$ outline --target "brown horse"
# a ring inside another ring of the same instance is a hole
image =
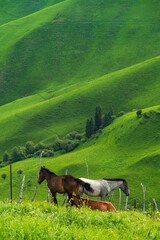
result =
[[[56,197],[56,193],[67,193],[69,198],[70,200],[71,198],[71,205],[73,205],[72,193],[75,192],[77,197],[79,198],[79,186],[81,186],[87,190],[93,192],[93,190],[90,186],[90,184],[86,183],[79,179],[71,175],[63,175],[59,176],[55,174],[56,173],[50,171],[46,168],[45,167],[41,167],[39,174],[38,183],[40,184],[46,179],[48,186],[52,194],[52,197],[54,197],[54,203],[58,205]]]
[[[112,204],[113,203],[101,201],[97,201],[85,198],[80,197],[80,199],[78,199],[76,195],[72,194],[73,199],[74,203],[75,206],[77,207],[82,206],[86,206],[94,210],[105,211],[111,211],[116,212],[116,210]],[[69,203],[69,198],[68,201]]]

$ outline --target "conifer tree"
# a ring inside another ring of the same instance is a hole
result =
[[[94,127],[93,118],[91,118],[90,123],[90,134],[92,135],[94,132]]]
[[[113,107],[111,103],[110,103],[109,107],[109,111],[112,117],[113,114],[114,116]]]
[[[110,112],[109,112],[105,114],[103,123],[103,127],[106,127],[112,123],[112,117]]]
[[[91,120],[87,119],[86,126],[85,134],[88,139],[91,135],[90,134],[90,121]]]
[[[102,111],[101,106],[97,106],[99,107],[96,107],[95,116],[95,130],[98,130],[102,124]]]

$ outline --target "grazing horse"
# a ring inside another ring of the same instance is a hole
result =
[[[71,197],[72,199],[72,193],[75,192],[77,197],[79,198],[79,188],[80,186],[89,192],[93,192],[93,190],[90,186],[90,184],[86,183],[79,179],[71,175],[63,175],[59,176],[52,172],[46,168],[45,167],[41,167],[39,174],[38,183],[40,184],[46,179],[48,186],[52,194],[52,197],[54,197],[54,203],[58,205],[56,197],[56,193],[67,193],[70,200]],[[73,205],[73,201],[71,199],[71,205]]]
[[[102,201],[105,201],[106,196],[112,191],[113,191],[118,188],[120,188],[126,195],[127,197],[130,194],[127,181],[124,179],[111,179],[105,178],[97,180],[93,180],[84,178],[79,178],[83,181],[90,184],[91,188],[95,191],[91,192],[88,191],[82,187],[79,188],[79,195],[82,196],[83,194],[84,193],[90,196],[97,197],[97,196],[99,197],[100,196]]]
[[[80,199],[78,199],[76,195],[72,194],[73,199],[74,203],[75,206],[77,207],[82,206],[86,206],[94,210],[105,211],[111,211],[116,212],[116,210],[112,204],[113,203],[101,201],[97,201],[85,198],[80,197]],[[68,201],[69,203],[69,198]]]

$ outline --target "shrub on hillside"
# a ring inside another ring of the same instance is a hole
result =
[[[138,110],[136,113],[138,118],[140,118],[142,115],[142,110]]]
[[[81,142],[81,143],[85,143],[87,140],[87,138],[86,137],[82,137]]]
[[[46,144],[45,144],[41,142],[40,143],[39,142],[35,148],[35,151],[42,150],[46,149]]]
[[[26,159],[26,148],[22,146],[18,147],[21,160]]]
[[[97,131],[101,134],[104,132],[102,131],[104,130],[100,129]]]
[[[75,135],[75,139],[80,140],[81,140],[82,137],[81,134],[80,135],[79,133]]]
[[[17,174],[20,175],[24,172],[22,171],[24,170],[20,169],[18,171],[17,169]]]
[[[51,150],[55,151],[54,150],[54,144],[50,144],[46,146],[46,149]]]
[[[43,150],[39,150],[37,151],[33,154],[36,158],[36,156],[40,156],[40,155],[42,151]],[[43,156],[43,155],[42,154],[42,156]]]
[[[5,180],[7,176],[7,174],[3,173],[1,176],[1,178],[3,178]]]
[[[27,156],[29,154],[33,154],[35,150],[34,143],[32,141],[28,141],[25,145],[26,151]]]
[[[21,149],[20,151],[20,148],[15,146],[12,150],[11,157],[12,162],[16,162],[22,160],[24,156],[24,151],[23,153],[24,148],[23,150]]]
[[[125,112],[124,111],[120,111],[117,115],[117,117],[119,117],[125,115]]]
[[[112,115],[111,118],[113,122],[116,118],[116,115]]]
[[[78,133],[77,131],[73,131],[70,133],[68,134],[70,135],[72,139],[76,139],[75,138]]]
[[[60,139],[58,138],[54,141],[53,145],[54,151],[59,151],[60,149]]]
[[[59,140],[59,142],[61,151],[63,149],[67,150],[68,145],[68,141],[66,139],[63,139]]]
[[[4,153],[3,160],[5,162],[9,162],[10,158],[10,157],[7,151]]]
[[[32,186],[30,178],[27,183],[27,184],[29,187]]]
[[[143,114],[144,118],[150,118],[150,115],[146,112],[144,113]]]
[[[49,157],[54,156],[54,151],[52,150],[46,150],[44,151],[42,156],[45,157]]]

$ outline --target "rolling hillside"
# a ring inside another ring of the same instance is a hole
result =
[[[108,111],[109,103],[112,103],[115,115],[124,110],[127,114],[117,119],[108,127],[104,131],[94,145],[92,140],[82,144],[74,152],[50,158],[44,160],[46,165],[59,174],[63,174],[67,168],[70,173],[77,176],[84,176],[85,169],[84,158],[86,158],[90,168],[90,178],[113,177],[124,177],[128,179],[132,194],[131,201],[135,198],[141,200],[139,185],[142,181],[152,195],[147,195],[147,202],[159,197],[159,154],[160,137],[159,130],[160,125],[159,112],[160,97],[159,93],[160,85],[160,56],[159,52],[160,44],[159,1],[143,0],[128,1],[92,0],[68,0],[62,1],[58,0],[28,1],[0,1],[0,127],[1,131],[0,138],[0,159],[2,159],[5,150],[11,151],[14,146],[24,145],[27,141],[51,143],[55,136],[63,136],[74,130],[84,133],[87,118],[94,116],[95,107],[101,104],[104,114]],[[16,192],[18,192],[20,182],[16,173],[17,169],[22,168],[28,177],[37,173],[38,158],[14,163],[14,182],[18,183]],[[134,109],[141,109],[149,114],[149,118],[144,117],[137,119]],[[9,169],[5,167],[0,170],[0,175]],[[3,179],[0,179],[0,187],[3,191]]]
[[[49,143],[55,135],[64,135],[74,130],[84,132],[85,128],[86,119],[94,115],[95,107],[100,104],[102,105],[103,113],[107,113],[109,102],[112,101],[115,113],[122,111],[131,111],[136,108],[144,108],[146,105],[151,107],[160,101],[159,90],[160,86],[159,77],[159,66],[160,58],[158,57],[137,65],[106,75],[91,82],[84,84],[74,85],[54,92],[48,91],[18,100],[0,107],[0,112],[1,116],[0,121],[0,126],[3,131],[0,137],[1,151],[0,149],[1,157],[5,150],[10,150],[14,147],[31,140],[37,143],[41,141]],[[142,79],[138,79],[140,75]]]
[[[37,1],[39,0],[34,1],[28,0],[23,1],[13,0],[0,0],[0,25],[2,25],[11,21],[18,19],[35,12],[46,7],[56,4],[62,1],[64,0],[45,0]]]
[[[94,179],[105,177],[127,178],[131,193],[129,200],[129,207],[133,206],[133,201],[136,197],[137,201],[138,207],[142,207],[142,194],[140,184],[143,183],[147,190],[146,193],[146,197],[147,209],[152,201],[152,198],[155,197],[158,204],[159,204],[160,191],[159,182],[160,149],[160,134],[158,134],[160,127],[160,106],[152,108],[144,109],[142,113],[147,112],[147,118],[145,117],[137,118],[136,112],[132,112],[116,119],[115,122],[105,129],[98,139],[93,139],[81,145],[74,152],[51,158],[43,158],[42,164],[58,174],[64,174],[67,168],[69,174],[79,177],[86,177],[86,169],[84,159],[86,159],[89,167],[89,178]],[[13,174],[14,196],[14,200],[18,199],[21,183],[22,176],[18,176],[17,170],[21,168],[26,176],[26,190],[23,197],[29,200],[34,196],[32,191],[36,183],[36,175],[39,162],[39,158],[33,159],[33,158],[13,164]],[[46,200],[47,187],[44,182],[39,188],[37,199]],[[8,193],[4,184],[4,180],[0,178],[0,188],[4,193],[2,199],[5,197],[9,197],[9,186],[8,189]],[[5,184],[9,183],[9,166],[0,169],[0,175],[5,172],[8,176],[5,182]],[[116,191],[114,198],[114,204],[118,206],[118,191]],[[31,182],[31,187],[27,187],[27,183],[30,178]],[[124,207],[125,196],[122,193],[123,207]],[[64,197],[61,194],[59,199],[60,203]]]
[[[104,75],[157,56],[159,55],[159,13],[157,12],[159,1],[154,5],[151,0],[146,1],[138,0],[133,3],[129,1],[125,2],[117,1],[113,2],[109,1],[105,1],[91,0],[87,1],[67,0],[39,11],[35,13],[1,26],[0,29],[0,56],[1,68],[0,83],[1,105],[27,95],[31,95],[49,88],[54,91],[76,83],[90,81]]]

